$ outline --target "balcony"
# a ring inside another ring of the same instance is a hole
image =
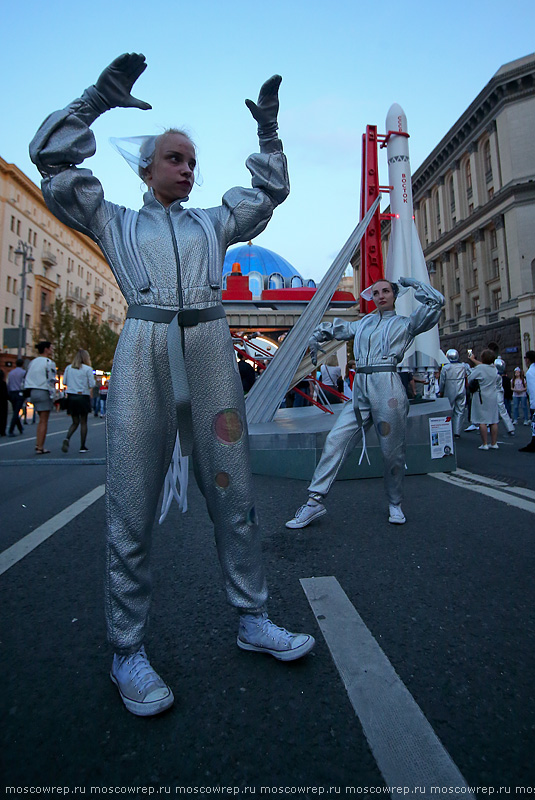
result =
[[[41,257],[42,262],[44,267],[49,268],[57,264],[57,259],[55,255],[51,251],[47,250],[43,250]]]
[[[66,292],[66,299],[69,301],[74,301],[77,306],[82,307],[87,307],[87,301],[85,297],[83,297],[81,293],[77,287],[74,291],[69,288]]]
[[[95,287],[94,292],[97,299],[104,295],[104,291],[103,287],[98,286],[100,287]]]

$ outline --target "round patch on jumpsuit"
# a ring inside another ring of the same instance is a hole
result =
[[[390,472],[392,476],[396,476],[400,474],[401,470],[402,469],[398,466],[400,465],[395,465],[391,468]]]
[[[391,430],[391,427],[389,423],[385,421],[383,421],[378,423],[377,428],[379,435],[384,437],[389,435]]]
[[[225,489],[229,487],[230,481],[230,477],[228,473],[224,472],[220,472],[216,474],[215,481],[218,488]]]
[[[214,432],[219,441],[228,445],[236,443],[242,438],[244,428],[241,416],[236,409],[226,409],[217,413],[214,419],[213,426]]]
[[[397,398],[390,398],[388,401],[388,406],[391,408],[397,408],[398,404],[398,402]]]
[[[257,520],[255,507],[253,506],[248,510],[246,521],[248,525],[252,526],[256,524]]]

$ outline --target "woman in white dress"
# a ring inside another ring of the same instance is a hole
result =
[[[470,420],[472,424],[478,425],[482,442],[479,448],[483,450],[498,449],[497,441],[499,416],[497,382],[501,379],[494,364],[496,354],[492,351],[487,349],[482,352],[481,361],[470,374],[469,387],[474,381],[478,381],[478,388],[472,394]],[[490,446],[488,442],[487,426],[490,426],[491,440]]]

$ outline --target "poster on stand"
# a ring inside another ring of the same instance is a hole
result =
[[[453,437],[451,421],[451,416],[431,418],[429,420],[431,456],[432,459],[441,458],[453,454]]]

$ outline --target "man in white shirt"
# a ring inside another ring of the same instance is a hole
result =
[[[525,361],[528,367],[525,374],[530,406],[531,416],[532,439],[528,445],[518,450],[521,452],[531,452],[535,453],[535,351],[531,350],[526,352]]]

